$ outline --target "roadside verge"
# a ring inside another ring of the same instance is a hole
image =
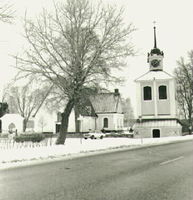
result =
[[[65,159],[73,159],[78,157],[87,156],[116,151],[131,150],[142,148],[150,146],[160,145],[177,142],[180,142],[188,140],[193,140],[193,134],[188,136],[169,137],[163,138],[140,138],[136,139],[126,138],[105,138],[101,140],[85,140],[73,138],[67,140],[65,145],[54,145],[46,147],[27,148],[0,150],[0,169],[2,169],[19,166],[31,165],[40,163],[45,162],[50,162]]]

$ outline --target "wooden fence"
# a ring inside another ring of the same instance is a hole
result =
[[[54,138],[46,138],[42,141],[38,143],[37,141],[37,143],[31,142],[19,142],[19,143],[14,141],[14,139],[6,138],[0,138],[0,150],[10,149],[27,148],[32,148],[46,146],[51,146],[55,144],[56,139]]]

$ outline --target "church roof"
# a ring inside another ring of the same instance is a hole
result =
[[[154,79],[158,80],[169,79],[173,79],[173,76],[168,73],[164,71],[148,71],[148,72],[139,77],[140,78],[135,79],[135,81],[141,81],[154,80]]]
[[[90,100],[93,106],[96,113],[96,114],[101,113],[123,113],[121,103],[121,99],[119,94],[113,93],[100,93],[102,94],[98,94],[94,96],[92,96],[91,95]]]
[[[76,107],[78,114],[83,115],[81,116],[85,116],[96,117],[97,116],[92,104],[90,101],[90,99],[86,98],[84,98],[81,103],[78,107]]]

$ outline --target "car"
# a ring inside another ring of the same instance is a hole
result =
[[[131,138],[135,137],[134,136],[134,132],[126,131],[123,132],[123,133],[126,137]]]
[[[105,134],[99,131],[93,131],[95,132],[91,132],[83,134],[84,139],[89,139],[87,138],[94,139],[98,139],[96,138],[101,139],[103,139],[105,136]]]
[[[91,137],[90,133],[84,133],[83,135],[84,139],[87,139]]]

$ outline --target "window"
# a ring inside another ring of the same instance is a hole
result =
[[[57,115],[57,122],[61,122],[62,118],[61,112],[58,112]]]
[[[152,96],[151,87],[147,86],[143,88],[144,96],[144,100],[152,100]]]
[[[104,121],[103,126],[104,128],[108,128],[108,118],[104,118],[104,119],[103,123]]]
[[[160,86],[159,87],[159,99],[167,99],[167,90],[166,86],[162,86],[164,85]]]

